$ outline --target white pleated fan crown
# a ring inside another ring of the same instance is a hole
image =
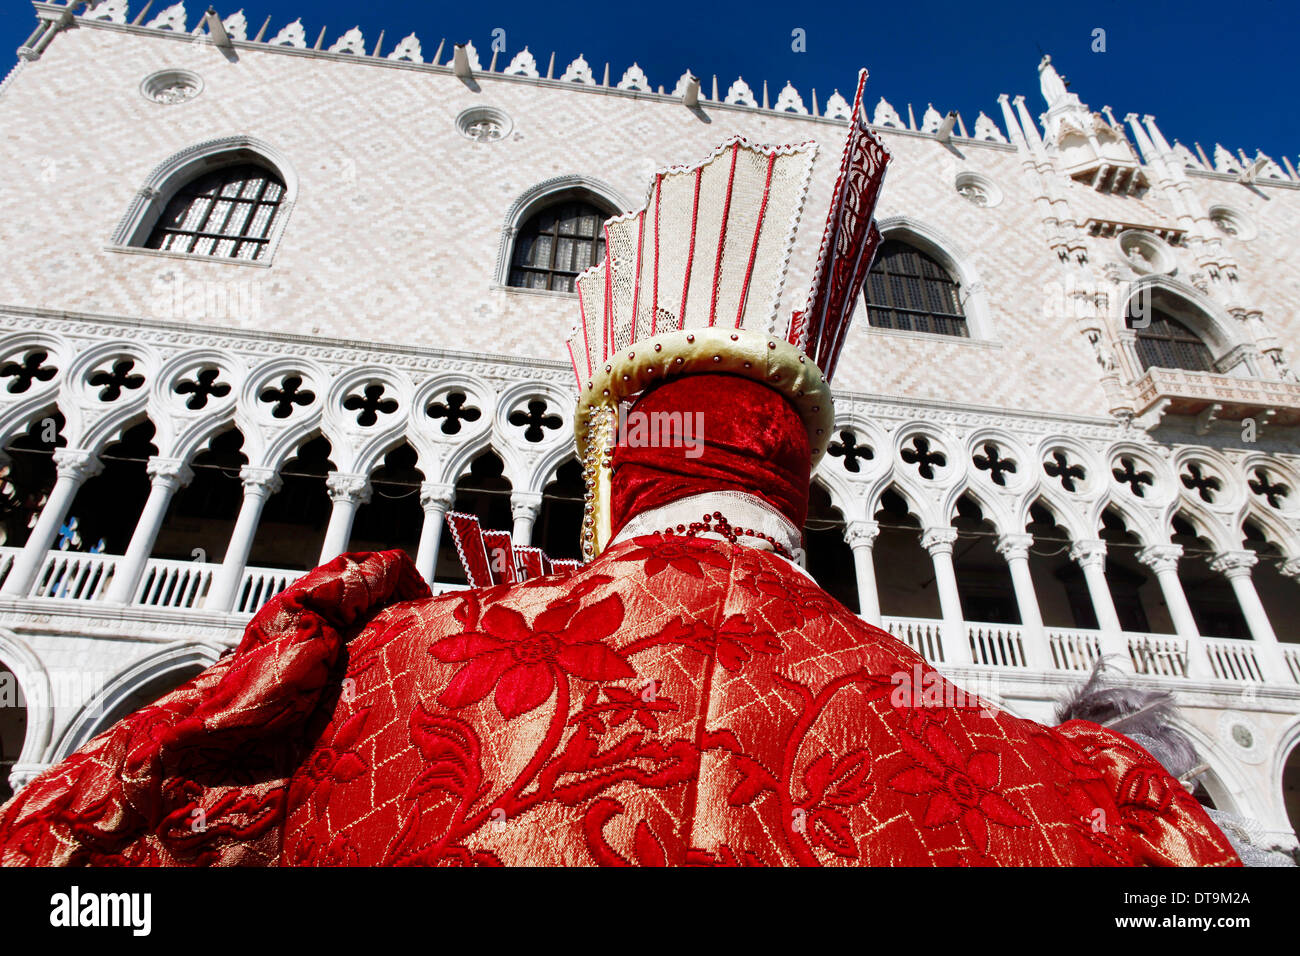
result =
[[[665,168],[656,174],[643,207],[605,222],[606,259],[577,277],[581,316],[567,343],[580,386],[588,386],[614,354],[664,334],[706,328],[739,329],[779,339],[799,349],[819,366],[829,382],[861,286],[880,240],[871,218],[889,155],[867,125],[861,101],[867,71],[862,71],[843,159],[805,309],[782,316],[779,305],[818,146],[813,142],[774,146],[753,144],[740,135],[729,139],[698,164]]]

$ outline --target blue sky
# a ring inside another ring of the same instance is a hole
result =
[[[1096,110],[1109,104],[1120,119],[1129,112],[1154,114],[1166,136],[1213,150],[1214,143],[1296,159],[1300,144],[1292,97],[1300,5],[1293,0],[1253,0],[1249,3],[1092,0],[1084,3],[966,3],[911,0],[881,4],[686,2],[618,4],[539,2],[424,3],[399,0],[215,0],[223,18],[242,6],[254,30],[270,14],[272,31],[301,16],[312,41],[324,25],[328,42],[358,24],[371,47],[385,29],[385,52],[410,31],[418,33],[428,58],[442,36],[450,43],[471,38],[486,60],[495,28],[505,30],[506,57],[527,44],[543,67],[554,49],[558,70],[582,52],[598,74],[609,60],[614,81],[635,59],[654,83],[670,88],[687,67],[706,80],[717,73],[721,91],[739,74],[757,91],[766,78],[773,98],[788,79],[807,99],[814,86],[822,103],[834,87],[849,95],[858,66],[870,69],[869,104],[883,95],[905,116],[910,101],[919,119],[929,101],[941,111],[960,109],[969,129],[981,108],[1001,124],[996,95],[1024,93],[1035,116],[1043,109],[1035,69],[1041,50],[1048,52],[1081,98]],[[0,43],[5,71],[36,20],[25,0],[0,0]],[[805,30],[806,52],[792,51],[793,30]],[[1105,30],[1106,52],[1092,52],[1095,29]],[[190,0],[190,24],[208,5],[207,0]],[[155,0],[151,18],[169,0]],[[133,17],[145,0],[132,0]]]

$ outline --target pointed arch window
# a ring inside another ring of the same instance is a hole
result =
[[[602,222],[614,213],[586,199],[569,199],[547,205],[528,218],[519,229],[512,254],[508,285],[513,287],[564,292],[576,292],[575,279],[582,271],[601,262],[605,254],[605,240]]]
[[[882,243],[865,285],[869,324],[873,327],[967,337],[970,333],[962,305],[959,284],[942,264],[929,255],[901,240],[889,239]]]
[[[285,198],[285,184],[278,175],[265,166],[253,163],[239,163],[200,175],[180,187],[168,202],[144,244],[145,248],[189,254],[258,261],[267,258],[274,228]]]
[[[1141,326],[1131,307],[1126,324],[1135,331],[1137,353],[1144,370],[1154,367],[1200,371],[1214,371],[1214,357],[1210,349],[1200,337],[1183,323],[1157,308],[1151,308],[1149,325]]]

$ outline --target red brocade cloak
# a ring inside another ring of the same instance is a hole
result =
[[[768,551],[721,540],[656,533],[616,541],[576,572],[435,597],[401,551],[343,555],[275,597],[254,617],[236,651],[166,697],[127,718],[27,785],[0,813],[0,864],[378,864],[1235,865],[1238,857],[1198,804],[1146,751],[1114,732],[1078,720],[1053,729],[999,711],[956,690],[911,649],[842,606],[786,560]],[[806,505],[808,446],[802,427],[776,392],[739,378],[697,376],[650,391],[637,409],[705,410],[707,454],[695,459],[680,448],[617,450],[616,521],[700,491],[747,491],[801,524]]]
[[[896,674],[934,674],[917,654],[838,604],[779,557],[726,542],[651,535],[617,544],[572,575],[430,598],[412,563],[400,551],[341,556],[271,601],[252,621],[237,651],[155,704],[127,718],[30,783],[0,813],[0,862],[7,864],[707,864],[941,865],[946,864],[1236,864],[1230,845],[1191,796],[1145,751],[1118,734],[1078,720],[1055,729],[981,707],[916,706],[899,698]],[[946,701],[954,692],[935,674]]]

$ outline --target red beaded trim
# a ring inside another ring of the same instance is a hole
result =
[[[703,520],[668,528],[660,533],[670,535],[679,535],[695,537],[704,532],[715,533],[734,544],[738,544],[738,538],[743,537],[755,538],[766,541],[771,545],[775,553],[792,561],[795,560],[788,549],[769,534],[754,529],[742,528],[733,528],[727,519],[719,512],[703,515]]]

